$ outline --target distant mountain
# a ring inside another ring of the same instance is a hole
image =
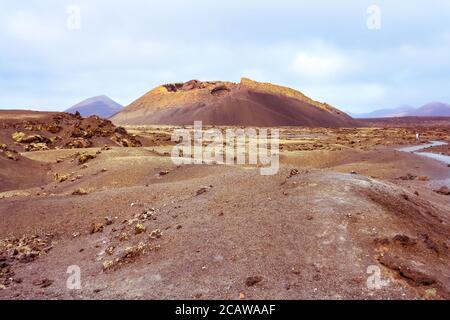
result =
[[[92,115],[96,115],[103,118],[108,118],[115,114],[123,109],[123,106],[117,103],[105,95],[101,95],[87,99],[81,102],[66,110],[65,112],[71,113],[75,113],[77,110],[83,117],[87,117]]]
[[[392,109],[383,109],[374,111],[370,113],[360,114],[352,114],[353,117],[358,118],[378,118],[401,117],[414,116],[435,117],[439,117],[450,116],[450,104],[448,104],[437,102],[433,102],[425,105],[419,108],[415,108],[407,105]]]
[[[428,104],[427,104],[409,113],[408,115],[413,116],[450,116],[450,104],[448,104],[437,102],[433,102]]]
[[[196,80],[192,80],[185,83],[175,83],[159,86],[138,99],[110,119],[116,124],[159,124],[180,125],[193,124],[195,120],[203,121],[203,124],[212,125],[261,126],[285,126],[332,127],[353,127],[358,125],[357,121],[341,111],[327,104],[316,101],[293,89],[268,83],[260,83],[243,77],[240,83],[235,83],[223,81],[212,81],[204,82]]]
[[[408,105],[404,105],[396,108],[390,109],[382,109],[373,111],[373,112],[361,114],[352,114],[353,117],[358,118],[374,118],[395,117],[400,117],[404,115],[415,110],[417,110],[413,107]]]

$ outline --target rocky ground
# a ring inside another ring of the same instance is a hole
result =
[[[182,299],[450,299],[449,251],[450,195],[441,187],[450,186],[450,172],[447,165],[417,155],[396,151],[397,146],[417,144],[414,128],[311,129],[281,128],[281,168],[275,176],[261,176],[258,168],[245,166],[203,165],[174,165],[169,155],[173,144],[170,140],[171,127],[128,127],[119,131],[105,123],[111,135],[95,140],[89,148],[72,148],[68,135],[62,135],[62,141],[47,144],[49,150],[27,151],[27,136],[40,135],[49,139],[56,134],[19,126],[3,126],[2,134],[0,216],[0,299]],[[450,141],[449,127],[438,126],[422,131],[423,143],[430,140]],[[70,266],[79,266],[81,273],[81,290],[68,289]],[[118,134],[143,145],[128,149],[113,138]],[[11,136],[22,131],[26,140],[18,141]]]

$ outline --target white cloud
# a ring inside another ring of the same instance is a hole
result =
[[[116,0],[76,1],[81,7],[82,21],[81,30],[71,32],[66,28],[67,8],[73,1],[28,0],[25,4],[19,1],[3,1],[0,16],[0,106],[18,107],[30,105],[61,110],[80,100],[93,95],[107,94],[126,105],[155,86],[167,82],[188,80],[192,78],[237,81],[243,76],[294,87],[316,99],[326,101],[342,108],[360,108],[360,112],[377,107],[389,107],[407,103],[415,104],[415,100],[442,100],[450,103],[450,92],[447,88],[450,71],[450,31],[442,21],[450,19],[447,0],[437,0],[433,7],[419,0],[380,3],[383,11],[383,24],[380,32],[372,32],[366,29],[366,4],[357,0],[346,0],[344,5],[325,0],[312,1],[266,1],[263,6],[257,6],[257,0],[245,1],[231,0],[220,4],[213,1],[191,1],[175,0],[171,2],[132,0],[128,3]]]
[[[312,81],[323,81],[328,82],[345,76],[357,71],[362,66],[357,57],[352,53],[344,52],[320,40],[316,40],[310,45],[305,45],[306,49],[302,49],[296,53],[292,63],[292,68],[302,79]]]
[[[311,79],[329,79],[334,78],[340,74],[345,68],[346,62],[342,57],[335,55],[323,55],[311,54],[307,52],[301,52],[296,55],[293,63],[293,67],[295,71],[299,73],[300,76],[305,77]]]
[[[38,46],[42,46],[47,44],[50,42],[54,42],[60,39],[62,35],[61,29],[48,24],[48,21],[34,13],[29,11],[20,11],[15,12],[4,19],[3,26],[10,37],[17,41],[23,41]]]
[[[303,92],[317,100],[329,103],[343,110],[354,112],[360,111],[362,106],[366,106],[368,102],[373,106],[382,105],[387,93],[387,89],[382,84],[376,83],[333,83],[335,84],[308,86],[303,88]]]

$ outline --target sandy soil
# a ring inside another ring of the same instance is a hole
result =
[[[281,168],[275,176],[261,176],[258,168],[243,166],[208,165],[174,165],[168,155],[173,144],[167,139],[174,127],[126,127],[129,134],[138,134],[143,147],[127,148],[116,146],[109,148],[62,149],[22,152],[18,161],[0,157],[2,168],[8,168],[9,172],[24,170],[25,176],[9,175],[0,193],[0,298],[5,299],[183,299],[450,299],[449,249],[450,196],[434,192],[444,185],[450,186],[450,171],[446,164],[412,154],[395,151],[398,146],[415,144],[415,128],[310,129],[298,128],[281,128]],[[442,126],[422,131],[423,141],[449,139],[449,127]],[[67,289],[68,267],[76,264],[81,270],[81,290]],[[370,287],[372,270],[380,270],[380,288]],[[78,161],[80,154],[96,155],[82,164]]]

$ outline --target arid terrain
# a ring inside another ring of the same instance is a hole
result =
[[[170,138],[175,126],[153,125],[115,126],[110,122],[96,117],[86,118],[70,114],[0,111],[0,299],[450,299],[450,189],[450,168],[445,163],[396,149],[437,140],[450,143],[450,124],[444,120],[423,125],[413,121],[404,126],[375,124],[358,128],[322,128],[280,127],[280,169],[275,176],[261,176],[257,167],[246,165],[175,165],[169,155],[174,144]],[[78,266],[81,273],[81,290],[67,288],[69,266]],[[380,273],[375,288],[369,283]],[[421,134],[420,142],[415,135],[419,129]]]

